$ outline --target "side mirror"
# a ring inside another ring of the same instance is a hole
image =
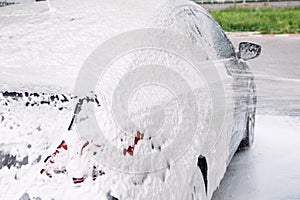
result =
[[[237,54],[239,59],[242,59],[247,60],[255,58],[259,56],[261,52],[261,46],[257,44],[248,42],[241,42],[239,45],[239,47],[238,54]]]

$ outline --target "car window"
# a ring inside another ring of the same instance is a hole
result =
[[[235,57],[235,51],[234,47],[222,29],[216,21],[205,11],[200,8],[193,6],[187,6],[183,8],[182,7],[181,11],[176,14],[176,19],[185,29],[188,35],[193,41],[198,43],[202,45],[206,49],[209,56],[213,59],[217,59],[230,58]]]

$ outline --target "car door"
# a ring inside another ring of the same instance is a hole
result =
[[[196,43],[204,48],[208,56],[207,59],[213,61],[216,67],[217,67],[222,78],[226,96],[226,105],[225,105],[227,113],[224,129],[223,130],[227,136],[228,156],[227,164],[229,163],[240,142],[245,136],[247,121],[249,98],[249,91],[253,84],[253,78],[246,63],[238,59],[235,52],[235,48],[218,23],[212,18],[208,12],[200,7],[191,5],[189,6],[183,6],[176,16],[178,21],[185,26],[189,37]]]

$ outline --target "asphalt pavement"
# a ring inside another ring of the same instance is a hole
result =
[[[239,37],[231,36],[231,40],[237,46],[240,41],[250,41],[258,43],[262,45],[263,49],[262,55],[258,58],[249,62],[256,78],[258,97],[258,112],[256,121],[255,136],[255,146],[249,150],[237,152],[230,164],[218,190],[214,192],[213,200],[262,200],[277,199],[281,200],[294,199],[300,199],[300,159],[299,155],[300,141],[300,37],[259,37],[255,36],[245,37]]]
[[[287,37],[276,35],[278,36],[261,37],[257,36],[239,37],[231,36],[230,39],[237,48],[239,42],[244,41],[256,42],[262,46],[262,52],[260,57],[248,61],[253,72],[256,78],[258,101],[258,114],[273,114],[296,115],[300,115],[300,35]]]

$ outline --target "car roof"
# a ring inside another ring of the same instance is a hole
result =
[[[149,27],[157,26],[157,21],[165,21],[161,18],[169,18],[168,14],[164,15],[161,14],[163,10],[169,10],[181,5],[190,4],[189,1],[181,0],[167,1],[169,0],[153,0],[149,1],[131,0],[87,0],[83,1],[57,0],[52,0],[50,10],[46,2],[28,3],[4,7],[0,9],[0,80],[1,90],[17,90],[21,91],[25,88],[37,92],[41,90],[48,93],[47,89],[54,92],[72,92],[75,83],[76,77],[82,65],[91,52],[100,44],[110,38],[120,33],[131,30]]]

